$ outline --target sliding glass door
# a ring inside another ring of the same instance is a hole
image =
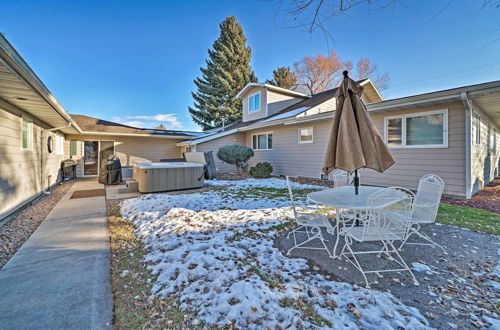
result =
[[[99,141],[84,141],[84,150],[83,167],[85,176],[98,175],[98,159]]]

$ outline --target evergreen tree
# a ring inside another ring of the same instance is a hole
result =
[[[290,67],[278,67],[277,69],[273,71],[273,78],[272,80],[268,80],[265,82],[279,87],[289,89],[293,88],[298,85],[297,84],[298,82],[296,74],[292,72]]]
[[[209,49],[205,68],[200,68],[202,75],[194,80],[198,90],[192,93],[194,100],[194,107],[188,107],[194,121],[205,130],[235,122],[242,118],[242,104],[240,99],[236,98],[237,93],[248,83],[258,81],[250,65],[251,53],[251,48],[246,45],[246,38],[242,28],[234,16],[228,16],[220,25],[220,34],[218,38],[213,44],[213,49]]]

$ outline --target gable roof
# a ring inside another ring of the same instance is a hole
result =
[[[154,136],[154,137],[177,138],[190,138],[202,136],[207,134],[202,132],[198,132],[174,130],[164,130],[156,129],[138,128],[105,120],[83,115],[71,114],[72,117],[83,131],[83,134],[93,134],[116,135]]]
[[[286,94],[298,97],[306,98],[310,97],[309,95],[288,89],[279,87],[271,84],[263,83],[248,83],[236,96],[237,98],[241,98],[247,91],[253,87],[259,87],[264,88],[284,94]]]

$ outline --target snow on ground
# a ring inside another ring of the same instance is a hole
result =
[[[417,309],[403,305],[391,294],[354,287],[349,284],[331,281],[312,271],[304,259],[286,257],[273,244],[273,239],[278,232],[274,226],[282,224],[292,216],[291,210],[285,201],[226,194],[224,189],[200,193],[176,195],[161,194],[149,195],[124,201],[121,210],[124,217],[133,221],[137,229],[136,233],[145,243],[149,251],[146,259],[152,272],[159,275],[153,289],[154,294],[166,296],[175,295],[181,303],[182,309],[195,314],[209,325],[221,327],[230,323],[240,328],[316,328],[355,329],[362,327],[369,329],[393,328],[402,327],[409,329],[427,327],[427,322]],[[283,187],[282,180],[274,179],[260,180],[250,179],[241,181],[228,181],[230,191],[256,185],[262,187]],[[311,188],[305,185],[294,184],[295,188]]]

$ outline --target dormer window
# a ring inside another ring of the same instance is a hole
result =
[[[248,107],[248,111],[249,113],[259,111],[261,106],[259,105],[261,104],[260,97],[260,92],[249,96],[248,100],[249,104]]]

